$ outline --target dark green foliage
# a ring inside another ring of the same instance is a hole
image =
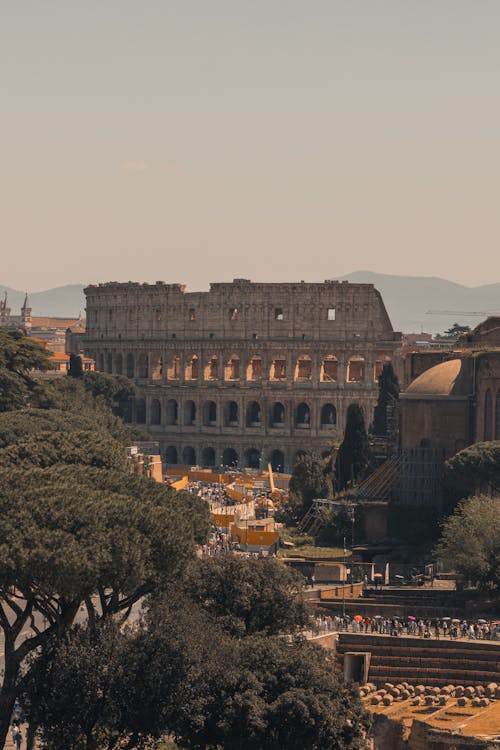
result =
[[[81,356],[76,355],[72,353],[70,354],[69,363],[68,376],[70,377],[79,378],[83,377],[83,365]]]
[[[327,460],[312,451],[308,451],[301,456],[295,465],[289,485],[289,499],[292,512],[297,519],[301,517],[310,509],[313,499],[331,497],[333,493],[332,481],[328,471],[329,466]]]
[[[487,492],[491,490],[500,490],[500,441],[491,441],[474,444],[458,452],[445,463],[445,492],[449,511],[453,510],[458,501],[472,495],[477,492]]]
[[[336,474],[336,490],[342,490],[362,479],[369,463],[369,447],[362,408],[356,404],[352,404],[348,407],[344,439],[337,454],[335,470]]]
[[[123,417],[128,403],[136,394],[136,389],[134,383],[128,378],[118,375],[111,375],[99,372],[86,372],[83,378],[83,383],[86,390],[95,398],[103,397],[106,405],[118,416]]]
[[[391,363],[385,363],[378,379],[379,393],[377,404],[374,411],[373,433],[377,436],[389,437],[388,430],[388,418],[391,410],[393,410],[399,398],[399,384],[397,376],[395,374]]]
[[[455,340],[461,335],[470,331],[470,326],[462,326],[455,322],[451,327],[444,332],[444,334],[437,334],[436,337],[438,339],[448,339]]]
[[[8,411],[26,406],[30,403],[32,393],[38,386],[29,373],[33,370],[45,371],[51,368],[48,352],[39,344],[35,341],[26,337],[22,332],[10,332],[0,329],[0,412]]]
[[[454,513],[445,520],[442,530],[442,535],[436,550],[437,555],[446,561],[466,580],[485,590],[500,592],[500,497],[476,496],[460,502]]]
[[[343,546],[345,539],[347,544],[352,545],[353,527],[352,519],[355,512],[355,525],[359,520],[359,509],[356,509],[358,518],[352,504],[345,500],[334,507],[323,509],[320,513],[321,527],[316,537],[316,544],[320,546]],[[359,541],[359,533],[355,536]]]
[[[302,629],[307,625],[309,616],[305,601],[300,593],[303,586],[303,579],[273,557],[256,560],[230,555],[223,555],[192,562],[186,573],[184,587],[186,594],[218,620],[221,626],[233,635],[242,636],[258,632],[269,634],[288,633]]]

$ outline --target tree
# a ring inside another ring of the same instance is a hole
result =
[[[367,469],[369,460],[369,452],[368,441],[362,408],[357,404],[351,404],[348,408],[344,439],[338,451],[336,462],[336,479],[337,489],[341,490],[360,479]]]
[[[326,460],[313,451],[308,451],[301,456],[295,465],[289,485],[289,493],[290,505],[295,515],[300,518],[310,509],[313,499],[331,497],[333,493],[332,481],[328,473],[328,465]]]
[[[331,508],[326,508],[322,509],[319,515],[321,526],[316,537],[316,542],[319,545],[332,546],[342,546],[345,540],[352,545],[353,539],[353,516],[355,512],[355,506],[350,502],[346,500],[342,500],[339,504]]]
[[[437,556],[448,562],[462,576],[484,590],[500,591],[500,497],[477,496],[461,501],[453,514],[446,519],[443,525],[441,539],[436,549]]]
[[[445,492],[449,510],[453,509],[459,500],[479,492],[500,491],[500,441],[488,441],[474,444],[460,451],[445,462]]]
[[[303,579],[278,560],[271,558],[255,560],[232,555],[223,555],[201,560],[193,561],[187,569],[184,581],[184,590],[187,595],[215,618],[220,625],[232,635],[243,636],[258,632],[269,634],[290,633],[306,628],[309,621],[309,613],[302,595]]]
[[[382,371],[378,377],[379,393],[378,400],[374,412],[374,416],[373,431],[376,436],[392,437],[390,428],[391,415],[395,411],[399,395],[399,384],[398,379],[394,372],[392,364],[389,362],[384,364]]]
[[[88,372],[84,374],[83,383],[86,390],[95,398],[103,397],[105,403],[113,412],[117,416],[123,417],[127,405],[130,401],[137,393],[135,385],[129,378],[119,375],[112,375],[99,372]]]
[[[462,326],[455,322],[451,327],[444,332],[444,334],[437,334],[436,338],[439,339],[455,340],[461,335],[470,332],[470,326]]]
[[[83,365],[81,356],[75,355],[74,353],[70,353],[68,375],[70,377],[79,378],[83,377]]]
[[[30,401],[32,394],[41,388],[31,376],[33,370],[45,371],[51,368],[49,353],[37,342],[28,338],[20,331],[10,332],[0,328],[0,412],[7,411],[26,406]]]

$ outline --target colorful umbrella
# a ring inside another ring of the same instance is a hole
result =
[[[415,621],[416,619],[416,617],[410,615],[410,616],[407,617],[408,620]]]
[[[354,622],[355,621],[359,622],[363,620],[362,616],[358,615],[357,614],[354,618]]]

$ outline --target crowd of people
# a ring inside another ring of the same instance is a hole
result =
[[[446,617],[430,619],[419,618],[411,616],[403,618],[396,616],[390,618],[379,615],[372,617],[353,616],[329,615],[324,614],[315,616],[315,632],[322,634],[345,631],[355,633],[388,635],[393,636],[412,636],[422,638],[446,638],[452,640],[460,639],[477,640],[500,640],[500,621],[488,621],[484,619],[470,620]]]

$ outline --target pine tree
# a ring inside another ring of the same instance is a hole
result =
[[[348,408],[344,439],[338,451],[336,462],[336,482],[338,490],[345,489],[350,483],[354,483],[362,477],[368,465],[369,457],[368,441],[362,408],[357,404],[351,404]]]

